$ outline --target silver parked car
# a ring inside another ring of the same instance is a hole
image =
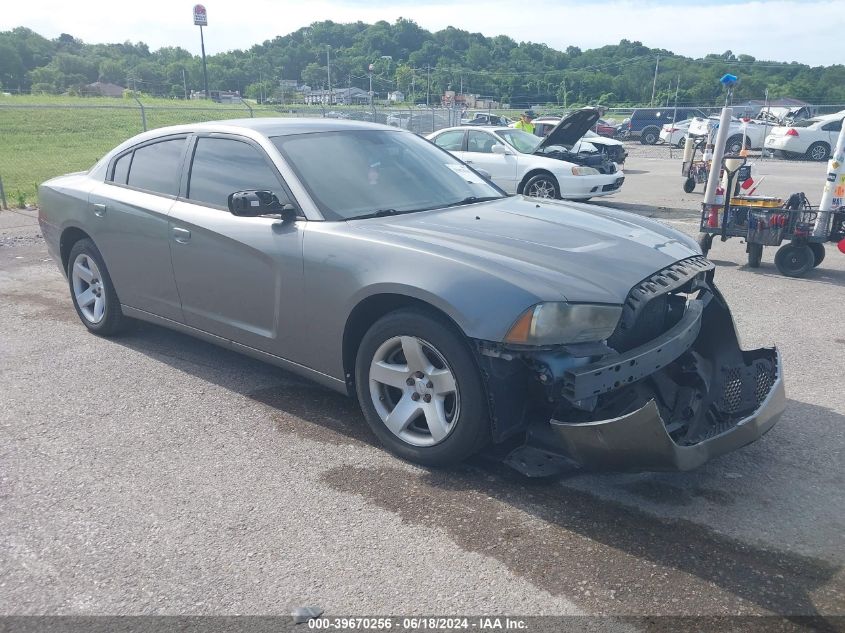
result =
[[[408,131],[346,120],[254,119],[162,128],[129,139],[87,171],[53,179],[40,186],[40,224],[50,252],[67,276],[72,300],[83,324],[95,334],[113,335],[131,318],[160,324],[279,365],[358,399],[367,421],[381,441],[397,455],[424,464],[454,463],[495,443],[493,452],[529,476],[574,466],[622,469],[690,469],[716,455],[751,442],[771,428],[786,404],[777,350],[740,351],[730,311],[713,283],[714,268],[689,238],[655,221],[605,208],[509,196],[451,155]]]

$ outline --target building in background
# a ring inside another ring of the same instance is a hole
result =
[[[405,101],[405,94],[401,91],[394,91],[388,92],[388,101],[392,103],[400,103]]]
[[[125,89],[124,87],[111,83],[99,81],[86,85],[82,93],[87,96],[100,96],[118,98],[122,98]]]
[[[369,96],[367,92],[356,87],[327,90],[309,90],[302,93],[306,104],[341,105],[365,104],[369,102]]]

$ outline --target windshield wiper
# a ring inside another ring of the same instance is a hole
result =
[[[447,207],[451,207],[464,205],[494,200],[501,199],[503,196],[485,196],[481,197],[473,196],[469,196],[457,202],[445,205]]]
[[[395,209],[391,208],[385,209],[380,209],[370,213],[361,215],[354,216],[346,219],[363,219],[368,218],[383,217],[402,213],[406,213],[407,211],[400,212]]]

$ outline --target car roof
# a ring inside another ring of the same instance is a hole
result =
[[[147,133],[150,137],[177,133],[194,132],[226,132],[251,131],[269,137],[308,133],[353,130],[382,130],[397,131],[394,127],[362,121],[328,118],[268,117],[220,120],[158,128]]]

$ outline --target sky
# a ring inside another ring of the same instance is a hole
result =
[[[729,50],[773,61],[796,61],[813,65],[845,64],[845,0],[712,0],[708,1],[674,0],[537,0],[528,3],[496,0],[204,0],[210,22],[205,33],[207,54],[248,47],[323,19],[343,22],[411,19],[430,31],[450,26],[490,36],[505,34],[516,40],[544,43],[559,50],[571,45],[586,49],[617,43],[624,38],[692,57]],[[174,44],[199,54],[199,32],[192,22],[193,0],[145,0],[138,2],[107,0],[44,0],[6,1],[0,15],[0,31],[24,25],[51,39],[64,31],[89,43],[143,41],[153,49]]]

